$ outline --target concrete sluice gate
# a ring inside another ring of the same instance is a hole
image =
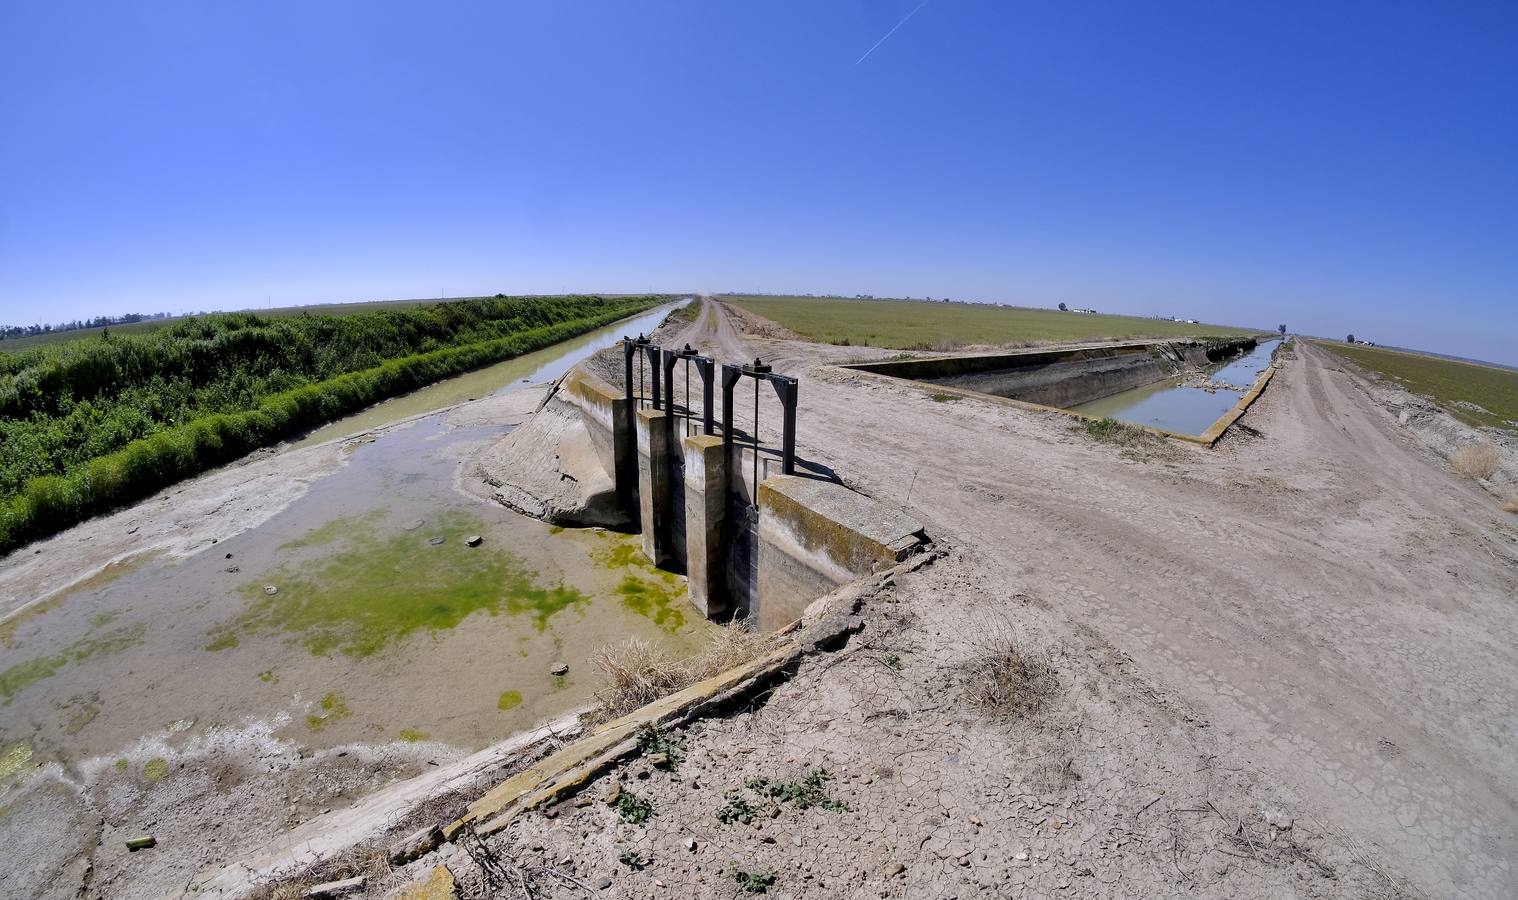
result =
[[[1190,373],[1201,374],[1252,352],[1260,345],[1254,337],[1221,340],[1137,341],[1086,347],[899,359],[847,365],[843,367],[909,381],[928,388],[943,388],[959,394],[982,395],[1085,418],[1094,418],[1076,409],[1094,401],[1169,381]],[[1196,434],[1140,423],[1154,432],[1210,445],[1253,401],[1274,370],[1267,365],[1237,403],[1217,411],[1222,415]]]
[[[744,619],[759,629],[778,630],[798,620],[810,602],[848,583],[905,559],[927,540],[922,524],[908,516],[843,486],[829,470],[794,457],[794,415],[787,416],[787,439],[781,449],[765,446],[733,425],[731,383],[723,393],[729,407],[711,434],[706,416],[667,398],[655,408],[654,397],[614,385],[582,366],[567,374],[555,398],[573,407],[616,502],[641,534],[644,554],[661,568],[687,575],[690,602],[707,617]],[[758,402],[741,406],[743,417],[752,416]],[[790,380],[790,403],[794,411],[794,382]]]

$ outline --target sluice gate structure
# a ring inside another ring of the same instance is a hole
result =
[[[904,559],[927,540],[922,525],[910,516],[843,486],[828,468],[798,457],[796,439],[801,398],[798,381],[757,360],[746,363],[722,362],[685,347],[671,350],[641,336],[623,340],[623,385],[615,386],[583,366],[570,371],[561,386],[562,398],[577,409],[606,473],[614,480],[617,501],[641,535],[643,551],[656,566],[688,576],[690,602],[708,618],[744,618],[758,628],[775,631],[798,619],[811,601],[843,585]],[[761,429],[778,430],[777,440],[764,441]]]

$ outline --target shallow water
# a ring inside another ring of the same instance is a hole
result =
[[[147,735],[194,734],[214,726],[280,719],[281,733],[307,747],[429,738],[473,749],[588,701],[594,683],[587,656],[601,644],[637,635],[681,651],[696,649],[712,628],[684,600],[684,579],[651,568],[638,550],[638,538],[594,530],[561,530],[458,492],[451,484],[461,458],[510,430],[507,426],[454,427],[442,411],[348,446],[348,462],[262,525],[184,560],[141,559],[91,580],[0,633],[0,751],[23,746],[39,760],[111,756]],[[345,434],[520,383],[547,380],[629,331],[650,330],[666,310],[398,399],[332,426]],[[571,667],[565,677],[550,674],[558,661]]]
[[[1095,417],[1108,417],[1135,424],[1144,425],[1183,434],[1200,435],[1239,401],[1244,391],[1221,386],[1214,392],[1183,383],[1179,377],[1140,387],[1073,407],[1074,411]],[[1250,352],[1225,363],[1208,373],[1214,383],[1247,389],[1270,362],[1275,345],[1274,341],[1263,341]]]

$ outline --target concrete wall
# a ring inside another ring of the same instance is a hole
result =
[[[1127,344],[1070,350],[1029,351],[892,361],[850,366],[870,372],[981,392],[1048,406],[1067,408],[1168,378],[1190,367],[1200,367],[1231,352],[1253,346],[1255,340],[1246,338],[1221,344],[1190,341]]]
[[[902,560],[925,539],[922,524],[903,513],[830,481],[792,476],[775,476],[761,483],[757,535],[757,594],[750,613],[760,629],[775,630],[797,619],[812,600],[858,578]]]
[[[566,401],[580,410],[584,424],[603,468],[616,482],[620,506],[630,516],[635,516],[639,507],[637,461],[631,405],[622,391],[581,367],[575,366],[566,376],[561,387],[561,394]]]

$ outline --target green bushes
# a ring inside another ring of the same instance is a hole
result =
[[[294,316],[275,320],[242,313],[187,320],[149,334],[57,344],[0,360],[0,553],[267,445],[398,393],[557,342],[654,306],[661,298],[568,297],[527,299],[494,298],[348,316]]]

